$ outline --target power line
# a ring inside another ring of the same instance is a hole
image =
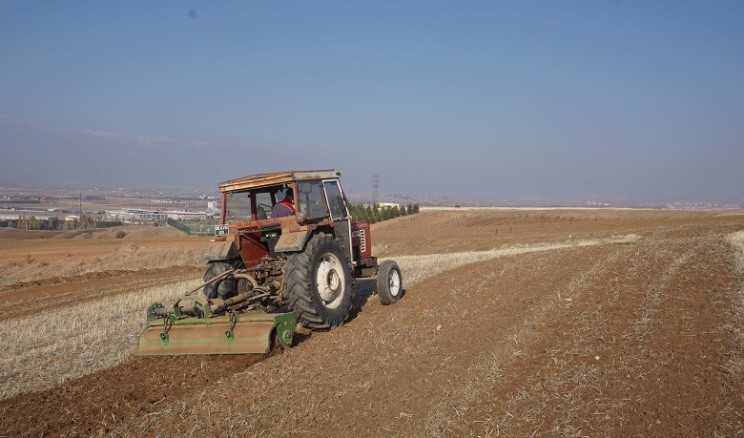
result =
[[[373,206],[379,205],[378,204],[378,191],[379,187],[380,179],[379,175],[375,174],[374,174],[372,179],[373,185]]]

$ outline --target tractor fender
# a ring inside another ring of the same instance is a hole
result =
[[[204,256],[207,262],[215,261],[219,261],[240,258],[240,255],[236,246],[235,245],[233,240],[228,240],[224,241],[211,241],[205,251]]]
[[[311,234],[310,230],[300,230],[302,231],[288,232],[283,232],[276,244],[274,250],[277,252],[297,252],[303,250],[308,239]]]

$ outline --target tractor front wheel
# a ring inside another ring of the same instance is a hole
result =
[[[396,262],[389,260],[382,262],[378,270],[377,279],[377,292],[381,303],[386,305],[395,303],[403,296],[403,282],[400,269]]]
[[[353,294],[353,281],[348,254],[338,240],[328,234],[318,234],[309,241],[304,252],[291,255],[286,264],[283,284],[289,300],[289,306],[295,313],[302,325],[315,330],[327,330],[342,325],[347,319],[351,309]]]

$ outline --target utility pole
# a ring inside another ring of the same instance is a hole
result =
[[[378,193],[380,177],[376,174],[374,174],[372,179],[373,185],[373,207],[377,206],[378,204]]]
[[[82,192],[80,189],[79,194],[79,203],[78,208],[79,218],[82,219]]]

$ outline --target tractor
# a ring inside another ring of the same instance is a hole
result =
[[[149,355],[265,353],[275,346],[290,347],[296,330],[330,330],[345,323],[352,309],[355,279],[376,277],[376,292],[382,304],[395,304],[404,294],[401,270],[396,262],[387,260],[380,263],[372,253],[370,226],[367,221],[356,221],[351,217],[349,205],[340,181],[341,173],[335,170],[312,170],[259,174],[219,183],[221,195],[220,221],[205,254],[206,266],[203,285],[177,301],[170,309],[161,303],[155,303],[148,309],[145,329],[139,339],[138,354]],[[200,289],[202,294],[191,295]]]

